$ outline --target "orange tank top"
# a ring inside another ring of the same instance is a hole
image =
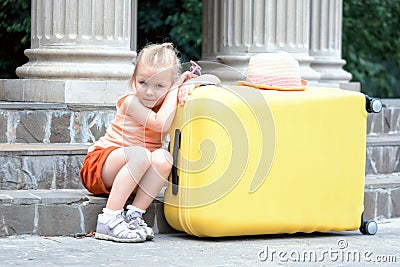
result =
[[[122,104],[128,96],[132,95],[134,94],[128,94],[118,99],[116,106],[117,110],[115,118],[111,122],[109,126],[106,131],[106,134],[93,144],[88,150],[88,152],[93,151],[95,147],[101,147],[105,148],[113,146],[120,147],[139,146],[144,147],[152,151],[156,150],[162,146],[162,141],[167,133],[162,133],[151,130],[145,127],[135,120],[132,116],[126,115],[124,110],[121,108]]]

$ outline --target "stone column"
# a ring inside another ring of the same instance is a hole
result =
[[[131,77],[134,68],[132,61],[136,55],[131,49],[132,10],[136,11],[136,0],[31,0],[31,48],[24,52],[30,61],[16,70],[17,75],[23,79],[12,82],[1,82],[5,87],[5,100],[28,101],[81,103],[94,102],[114,102],[118,96],[127,91],[129,78]]]
[[[230,70],[226,67],[224,72],[221,66],[209,69],[223,79],[234,80],[244,78],[240,73],[245,73],[250,56],[255,53],[274,52],[282,50],[290,53],[299,61],[300,65],[302,78],[311,81],[317,81],[320,75],[309,66],[313,58],[309,56],[310,0],[214,0],[203,0],[203,61],[216,61],[234,68]]]
[[[341,58],[342,26],[342,8],[343,4],[342,0],[311,0],[311,29],[310,50],[310,54],[314,59],[312,60],[311,67],[321,74],[320,83],[347,83],[351,78],[351,74],[342,69],[342,66],[347,62]]]

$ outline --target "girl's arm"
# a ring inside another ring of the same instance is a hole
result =
[[[174,118],[177,105],[177,99],[178,89],[186,80],[195,76],[189,72],[185,72],[176,80],[169,90],[158,112],[155,112],[148,108],[142,105],[142,104],[137,97],[131,97],[129,102],[126,111],[127,115],[134,117],[139,123],[148,128],[154,131],[161,132],[166,132],[172,124],[173,117]]]

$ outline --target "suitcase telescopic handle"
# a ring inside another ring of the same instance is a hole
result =
[[[366,111],[369,113],[377,113],[381,112],[383,106],[381,100],[379,99],[372,98],[367,95],[365,95],[366,99]]]
[[[178,164],[178,158],[181,140],[181,133],[179,129],[176,129],[175,132],[174,142],[173,153],[173,164],[171,172],[172,176],[172,191],[173,195],[177,195],[178,191],[178,189],[179,177],[177,172],[178,170],[177,166]]]

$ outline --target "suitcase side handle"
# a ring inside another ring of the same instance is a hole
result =
[[[177,172],[178,158],[181,140],[181,133],[179,129],[175,129],[174,145],[173,150],[173,164],[171,172],[172,176],[172,191],[173,195],[177,195],[178,191],[179,177]]]

